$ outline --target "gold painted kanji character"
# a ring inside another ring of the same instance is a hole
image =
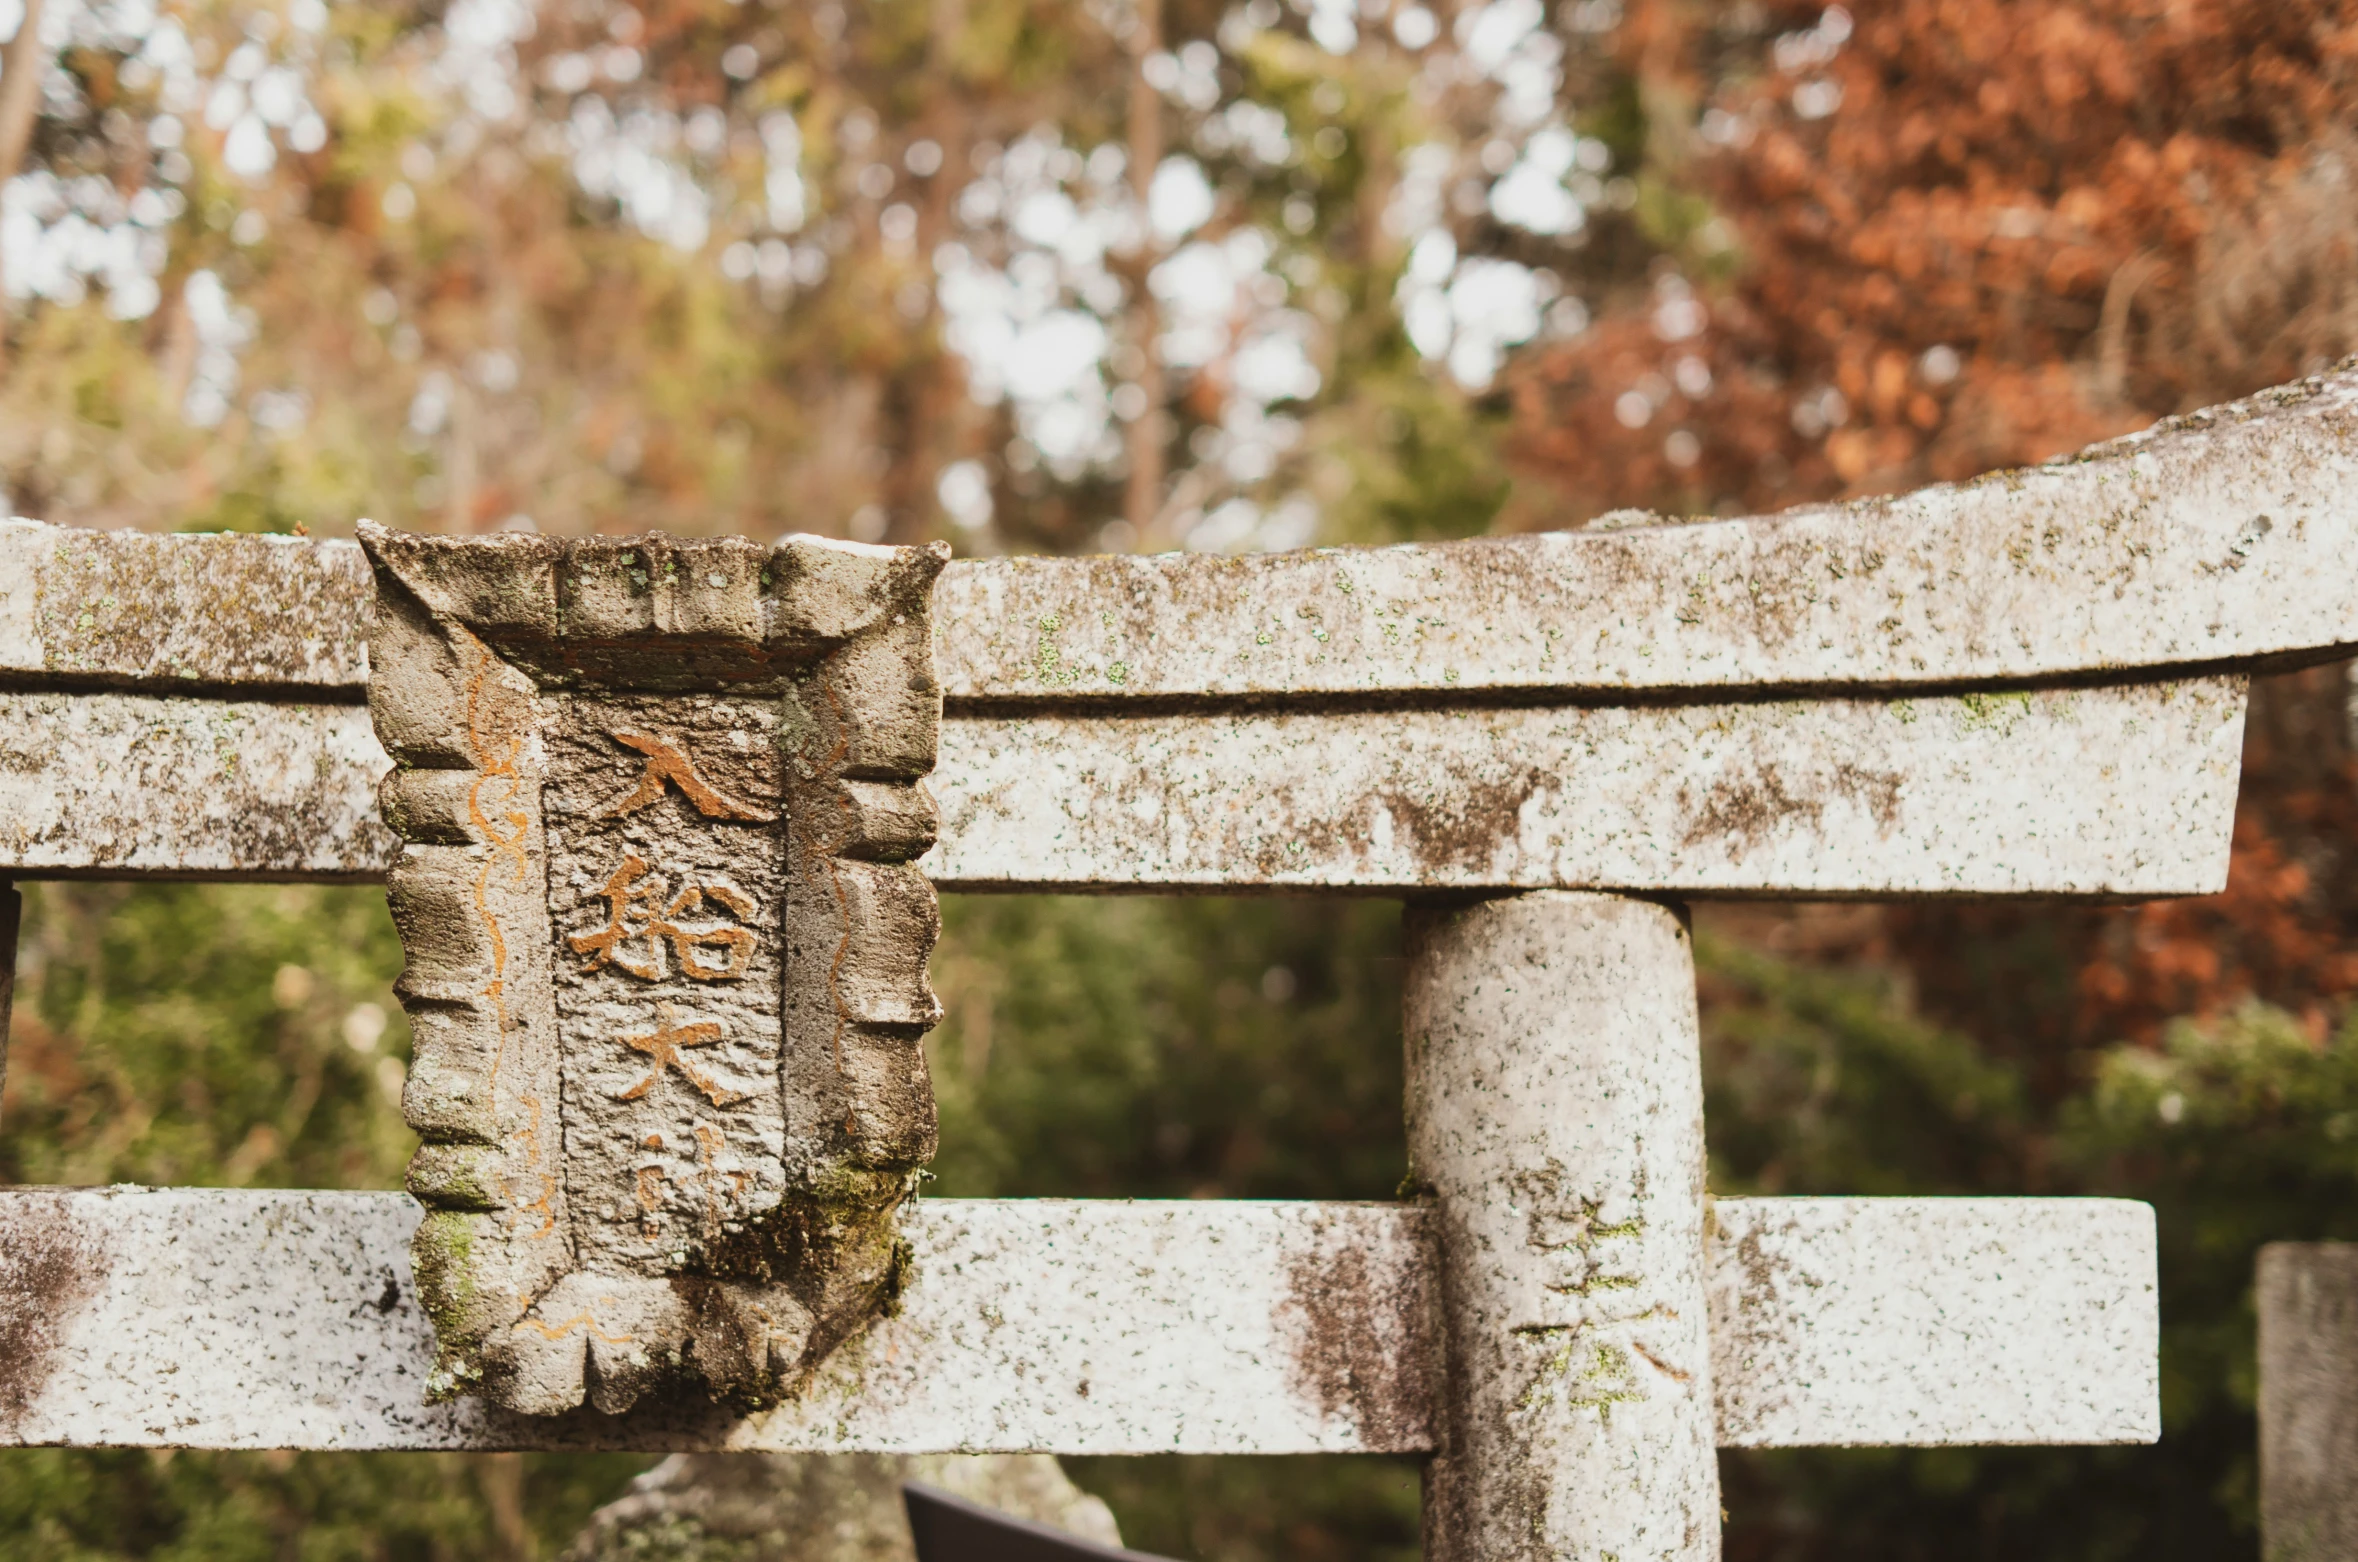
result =
[[[674,1067],[716,1106],[724,1106],[746,1099],[749,1093],[730,1090],[706,1076],[683,1053],[685,1049],[716,1044],[721,1038],[721,1024],[713,1021],[680,1022],[671,1003],[658,1002],[656,1029],[648,1034],[622,1037],[623,1045],[650,1058],[651,1069],[643,1080],[616,1095],[619,1100],[641,1099],[651,1091],[667,1066]]]
[[[733,981],[745,975],[757,939],[750,928],[722,923],[698,925],[681,921],[708,902],[741,919],[750,919],[756,910],[750,898],[727,884],[687,881],[667,901],[661,877],[650,878],[651,864],[631,851],[595,895],[608,903],[606,924],[590,932],[567,935],[568,948],[587,957],[586,972],[610,965],[644,981],[661,981],[670,974],[664,944],[676,954],[682,974],[696,981]],[[634,955],[631,945],[646,939],[644,955]],[[717,962],[698,951],[720,951]]]
[[[715,788],[699,775],[684,747],[651,733],[620,730],[609,732],[614,741],[647,756],[636,788],[600,812],[602,817],[622,817],[656,803],[663,794],[666,784],[676,785],[689,802],[705,817],[757,823],[774,823],[777,815],[736,799]]]

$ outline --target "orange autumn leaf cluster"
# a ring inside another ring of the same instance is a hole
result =
[[[2226,890],[2218,896],[2151,904],[2104,914],[2090,926],[2077,978],[2078,1028],[2085,1035],[2150,1039],[2174,1016],[2215,1017],[2246,996],[2261,996],[2302,1015],[2319,1042],[2326,1036],[2329,1012],[2358,992],[2358,825],[2358,759],[2351,756],[2344,705],[2347,686],[2341,668],[2329,667],[2263,683],[2247,737],[2244,778]]]
[[[1574,340],[1529,354],[1514,376],[1515,452],[1528,483],[1560,493],[1576,515],[1632,503],[1674,510],[1769,508],[1838,493],[1889,490],[2047,457],[2185,408],[2293,376],[2358,344],[2358,140],[2342,128],[2358,95],[2358,6],[2295,0],[1862,0],[1832,24],[1819,4],[1771,6],[1780,34],[1752,73],[1705,91],[1691,78],[1711,17],[1662,3],[1635,6],[1626,34],[1642,87],[1711,103],[1694,154],[1661,173],[1704,192],[1737,242],[1738,272],[1701,313],[1663,306],[1684,284],[1678,252],[1666,252],[1654,294],[1625,301]]]
[[[2353,751],[2346,666],[2334,664],[2255,681],[2226,887],[2217,895],[2123,907],[2086,907],[1928,902],[1884,908],[1872,927],[1844,925],[1828,950],[1835,958],[1896,963],[1927,1010],[1973,1032],[1995,1051],[2026,1063],[2039,1090],[2059,1096],[2076,1084],[2073,1059],[2122,1041],[2156,1044],[2172,1020],[2214,1021],[2254,998],[2291,1011],[2319,1045],[2358,993],[2358,752]]]
[[[1845,12],[1781,3],[1750,71],[1708,54],[1716,13],[1670,0],[1637,0],[1620,45],[1646,99],[1701,105],[1693,150],[1653,170],[1707,196],[1737,255],[1723,282],[1668,239],[1646,289],[1604,305],[1586,333],[1527,353],[1509,377],[1524,511],[1560,523],[1619,507],[1756,512],[1841,494],[1894,490],[2039,459],[2316,369],[2358,342],[2358,3],[2298,0],[1860,0]],[[2027,1059],[2051,1090],[2066,1085],[2069,1055],[2123,1039],[2152,1041],[2175,1016],[2213,1017],[2254,996],[2301,1013],[2318,1037],[2358,985],[2358,774],[2341,667],[2260,681],[2227,889],[2217,897],[2116,909],[1920,906],[1890,910],[1869,943],[1905,968],[1928,1007]]]

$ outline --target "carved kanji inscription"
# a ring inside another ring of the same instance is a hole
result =
[[[565,1057],[568,1192],[578,1212],[576,1248],[604,1260],[662,1274],[673,1250],[714,1221],[750,1216],[781,1196],[786,1124],[782,1083],[784,953],[780,915],[788,854],[776,704],[705,696],[563,698],[547,733],[551,895],[567,930],[555,982],[557,1020]]]
[[[667,976],[666,942],[676,954],[680,974],[692,980],[717,981],[742,979],[758,940],[741,919],[754,915],[751,897],[723,882],[690,880],[672,898],[661,875],[650,877],[651,864],[635,852],[626,852],[612,876],[596,893],[610,905],[606,924],[592,931],[570,935],[566,943],[574,953],[590,956],[590,970],[608,964],[646,981],[661,981]],[[690,920],[703,901],[741,920],[734,925],[697,926]],[[697,951],[715,946],[727,952],[717,961],[698,956]],[[630,949],[644,940],[644,950],[634,958]]]
[[[426,1208],[415,1263],[442,1345],[436,1393],[480,1392],[517,1411],[626,1410],[646,1394],[699,1390],[749,1406],[772,1402],[887,1301],[899,1269],[891,1217],[933,1145],[932,1103],[918,1038],[938,1014],[922,970],[937,924],[931,891],[911,862],[932,840],[932,810],[921,789],[939,722],[926,607],[943,554],[791,539],[768,551],[740,541],[433,539],[362,528],[380,582],[371,707],[397,769],[384,786],[385,816],[409,844],[389,886],[408,961],[399,989],[417,1037],[405,1111],[423,1139],[409,1184]]]
[[[702,1073],[683,1054],[683,1049],[720,1041],[723,1027],[716,1021],[682,1020],[668,1001],[656,1003],[657,1026],[646,1034],[621,1037],[624,1046],[649,1056],[649,1072],[635,1084],[616,1094],[615,1099],[629,1101],[645,1097],[664,1077],[666,1066],[674,1067],[715,1106],[725,1106],[750,1098],[755,1091],[729,1088]],[[660,1135],[650,1135],[642,1142],[658,1150],[663,1143]]]

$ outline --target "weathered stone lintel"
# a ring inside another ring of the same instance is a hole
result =
[[[1429,1217],[1412,1206],[1216,1202],[925,1201],[903,1213],[917,1262],[901,1311],[831,1359],[800,1401],[746,1420],[711,1411],[540,1419],[505,1415],[476,1400],[423,1404],[435,1344],[409,1272],[416,1204],[393,1194],[32,1189],[0,1191],[0,1335],[18,1343],[0,1370],[0,1444],[326,1448],[558,1448],[1269,1453],[1425,1451],[1431,1444]],[[1712,1206],[1707,1267],[1719,1444],[1723,1446],[2145,1442],[2159,1435],[2154,1226],[2147,1206],[2112,1200],[1721,1199]]]
[[[861,927],[892,921],[898,858],[922,846],[940,801],[940,841],[915,864],[941,889],[1298,889],[1405,893],[1434,888],[1589,888],[1689,894],[2148,896],[2213,892],[2223,883],[2240,756],[2244,685],[2234,678],[2029,694],[1614,708],[1571,707],[1204,717],[963,719],[943,723],[939,769],[926,785],[844,781],[816,817],[811,847],[842,865],[843,907]],[[97,696],[0,695],[0,874],[362,879],[383,874],[395,848],[369,796],[386,763],[358,709]],[[408,772],[385,795],[423,840],[462,836],[465,784],[449,772]],[[928,998],[902,986],[869,984],[848,960],[840,993],[858,1023],[924,1024]],[[226,791],[189,798],[190,778],[218,774]],[[236,733],[234,765],[215,748],[223,729]]]
[[[2347,367],[2048,464],[1883,498],[1744,519],[1287,555],[994,559],[953,563],[939,584],[939,677],[953,703],[1438,697],[1954,686],[2313,659],[2358,647],[2358,371]],[[357,548],[340,541],[105,533],[0,523],[0,678],[360,694],[368,578]],[[597,640],[669,635],[783,653],[807,638],[842,638],[870,620],[880,599],[836,544],[799,569],[796,539],[771,550],[741,539],[597,541],[598,565],[567,587],[554,577],[554,542],[521,536],[499,544],[514,565],[495,601],[469,600],[520,640],[545,643],[567,626],[594,661]]]
[[[1572,707],[1200,717],[971,719],[948,724],[933,790],[942,808],[942,842],[921,863],[943,888],[1284,887],[1351,889],[1595,888],[1699,894],[2041,894],[2137,896],[2211,892],[2223,884],[2240,761],[2244,682],[2221,680],[2018,695],[1621,708]]]

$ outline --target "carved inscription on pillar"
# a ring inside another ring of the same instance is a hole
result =
[[[415,1265],[442,1344],[435,1393],[479,1392],[516,1411],[625,1410],[646,1394],[696,1390],[748,1407],[774,1402],[890,1299],[900,1260],[891,1217],[933,1146],[933,1107],[918,1040],[939,1014],[923,972],[938,923],[930,887],[910,864],[933,840],[934,810],[922,787],[940,721],[926,613],[942,553],[791,539],[770,551],[742,541],[433,539],[362,527],[380,587],[370,703],[396,767],[382,801],[407,846],[388,890],[408,961],[398,989],[417,1038],[404,1110],[423,1139],[409,1181],[426,1210]]]

